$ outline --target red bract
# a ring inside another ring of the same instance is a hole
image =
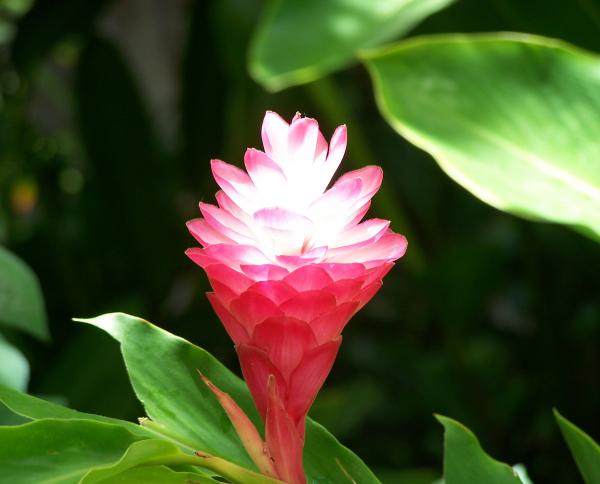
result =
[[[189,222],[187,227],[203,248],[188,249],[187,255],[205,270],[214,292],[208,294],[210,302],[235,344],[243,374],[265,424],[267,449],[278,477],[292,484],[305,483],[302,460],[306,415],[331,369],[341,342],[341,332],[352,316],[371,299],[381,286],[383,277],[406,250],[406,238],[389,230],[389,221],[377,219],[362,221],[382,180],[382,169],[369,166],[345,174],[327,189],[344,153],[346,145],[346,127],[336,128],[328,147],[315,120],[296,115],[290,125],[274,113],[268,111],[263,121],[262,135],[265,152],[248,149],[244,159],[247,172],[218,160],[212,162],[213,174],[221,189],[216,195],[218,205],[199,204],[203,217]]]

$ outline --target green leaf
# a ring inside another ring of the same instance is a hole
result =
[[[206,351],[143,320],[128,315],[114,313],[83,321],[96,326],[106,331],[119,341],[133,387],[138,397],[143,403],[149,417],[153,420],[151,429],[195,450],[202,450],[248,468],[255,469],[224,412],[210,391],[200,380],[197,374],[197,368],[222,390],[230,394],[260,429],[262,424],[245,384]],[[348,475],[361,484],[375,483],[379,482],[363,462],[318,424],[309,420],[307,427],[305,454],[305,469],[310,481],[322,483],[338,483],[348,482]]]
[[[2,362],[0,366],[0,384],[5,385],[20,390],[25,390],[29,380],[29,365],[27,360],[21,352],[7,341],[0,336],[0,362]]]
[[[97,467],[88,471],[79,482],[82,484],[91,484],[101,482],[106,482],[105,480],[119,475],[128,470],[138,466],[159,465],[196,465],[200,464],[200,459],[194,455],[183,453],[175,444],[163,440],[153,439],[149,439],[132,443],[131,445],[117,462],[101,467]],[[207,474],[202,474],[198,473],[193,475],[194,482],[207,483],[217,483]]]
[[[587,484],[595,484],[600,482],[600,447],[592,438],[566,419],[555,410],[554,412],[557,422],[584,479]]]
[[[14,413],[33,420],[48,419],[58,419],[67,420],[72,419],[89,420],[121,426],[137,436],[149,438],[155,436],[153,433],[134,423],[103,416],[81,412],[38,398],[32,396],[4,386],[0,385],[0,403],[4,405]]]
[[[522,34],[486,34],[482,35],[448,35],[418,38],[364,54],[364,58],[374,81],[378,105],[385,118],[405,138],[430,153],[452,178],[482,200],[497,208],[526,218],[567,224],[600,240],[600,61],[596,56],[559,41]]]
[[[26,264],[6,249],[0,246],[0,324],[8,326],[28,333],[40,339],[49,340],[43,296],[36,276]]]
[[[367,2],[354,0],[341,0],[326,2],[315,0],[275,0],[267,7],[255,35],[250,52],[249,68],[253,78],[271,90],[279,90],[289,86],[309,82],[352,63],[357,50],[372,47],[405,34],[426,17],[450,4],[454,0],[372,0]]]
[[[130,445],[138,439],[134,434],[119,426],[83,420],[59,420],[48,419],[28,423],[20,426],[0,427],[0,482],[15,484],[31,484],[56,483],[67,484],[76,483],[91,468],[104,465],[118,461]]]
[[[482,449],[475,435],[467,428],[458,422],[449,418],[441,416],[435,416],[445,428],[444,484],[468,484],[475,483],[498,484],[521,484],[521,481],[511,467],[492,458]]]
[[[220,482],[213,479],[207,480],[207,477],[194,472],[178,472],[170,469],[164,466],[145,466],[130,469],[117,475],[104,479],[101,484],[198,484]]]

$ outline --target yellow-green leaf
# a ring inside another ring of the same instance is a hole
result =
[[[417,38],[386,48],[365,53],[365,61],[374,81],[378,106],[388,122],[405,138],[430,153],[452,178],[482,200],[502,210],[531,219],[562,223],[600,239],[600,58],[559,41],[522,34],[486,34],[482,35],[447,35]]]
[[[289,86],[311,81],[354,62],[356,50],[375,46],[404,34],[429,15],[449,5],[455,0],[333,0],[329,1],[309,0],[274,0],[268,6],[256,31],[249,58],[250,71],[254,78],[270,90],[279,90]]]

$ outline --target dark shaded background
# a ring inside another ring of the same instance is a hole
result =
[[[263,3],[255,0],[123,0],[119,1],[53,0],[5,0],[0,3],[0,241],[28,262],[39,276],[46,298],[53,342],[47,346],[22,336],[18,342],[32,364],[31,393],[62,398],[73,408],[132,420],[143,413],[129,387],[116,343],[94,329],[78,327],[70,318],[120,310],[141,316],[208,349],[231,368],[237,368],[233,347],[202,294],[209,289],[204,274],[182,254],[194,241],[187,233],[184,221],[197,216],[197,201],[212,200],[216,188],[208,169],[211,156],[239,164],[246,146],[260,147],[259,126],[266,108],[290,118],[297,109],[318,119],[327,137],[340,123],[349,123],[349,164],[378,163],[384,167],[390,197],[375,205],[380,218],[403,212],[411,231],[408,254],[388,277],[382,291],[348,327],[340,356],[312,414],[389,482],[404,482],[397,471],[412,468],[441,468],[442,430],[431,414],[442,413],[462,421],[475,431],[490,454],[508,462],[525,462],[534,482],[578,482],[577,472],[550,413],[553,406],[596,438],[600,437],[600,301],[599,292],[600,246],[562,227],[523,221],[488,207],[448,179],[431,158],[396,135],[377,113],[367,73],[359,66],[309,85],[270,95],[248,77],[246,62],[247,43]],[[600,1],[464,0],[429,19],[413,33],[517,30],[561,38],[591,50],[600,51]],[[401,232],[408,227],[395,223],[394,229]]]

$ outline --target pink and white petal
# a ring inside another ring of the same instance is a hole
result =
[[[214,229],[205,219],[198,218],[188,221],[186,225],[189,231],[194,238],[204,246],[222,243],[233,243],[234,241],[222,233]]]
[[[257,238],[264,247],[269,249],[270,253],[275,254],[300,253],[305,245],[306,243],[306,236],[303,232],[295,230],[284,230],[268,227],[257,226],[256,232]]]
[[[228,212],[216,206],[200,202],[199,206],[201,212],[208,224],[217,231],[223,234],[236,243],[248,244],[254,242],[251,229],[245,224]]]
[[[252,245],[236,244],[214,244],[203,249],[205,255],[236,269],[242,264],[251,265],[271,263],[270,261],[259,249]]]
[[[264,208],[254,213],[253,220],[262,227],[267,227],[279,230],[302,232],[306,232],[312,230],[313,224],[309,218],[301,214],[296,213],[292,211],[277,207],[273,207],[269,208]]]
[[[252,337],[253,345],[262,349],[268,354],[269,358],[276,368],[278,368],[285,380],[289,382],[289,377],[302,359],[305,353],[316,346],[317,342],[311,328],[306,322],[294,318],[284,317],[271,317],[255,327]]]
[[[328,260],[336,262],[352,261],[363,263],[367,269],[380,265],[386,261],[395,261],[404,255],[407,246],[407,242],[404,236],[389,231],[378,240],[372,244],[356,248],[351,248],[345,251],[341,251],[337,254],[328,255]]]
[[[340,164],[345,153],[347,142],[347,130],[346,125],[342,125],[337,127],[331,138],[328,155],[320,170],[318,186],[318,189],[320,193],[324,192]]]
[[[297,294],[298,291],[282,280],[271,280],[267,281],[262,281],[254,283],[248,288],[248,292],[254,292],[263,295],[278,305],[284,302]]]
[[[208,265],[218,263],[219,260],[209,255],[205,252],[206,248],[193,247],[195,248],[190,248],[185,251],[185,255],[189,257],[192,261],[201,267],[205,269]]]
[[[215,312],[221,321],[227,332],[235,345],[243,344],[247,344],[250,342],[250,338],[247,332],[242,325],[231,313],[215,293],[207,293],[207,297]]]
[[[407,240],[403,235],[397,234],[390,231],[371,246],[363,247],[354,251],[353,256],[357,257],[358,261],[364,260],[365,267],[370,268],[380,264],[376,261],[392,262],[400,258],[405,254],[407,247]]]
[[[331,223],[335,218],[351,209],[355,203],[362,190],[362,180],[355,178],[335,185],[326,192],[309,206],[308,213],[311,220],[319,220]]]
[[[319,132],[318,122],[314,119],[310,118],[301,118],[292,122],[289,128],[288,135],[288,152],[290,160],[290,164],[285,169],[292,173],[304,173],[312,166],[316,154]]]
[[[227,286],[235,293],[238,295],[242,293],[252,285],[253,281],[239,271],[233,269],[227,265],[222,263],[208,265],[205,270],[212,285],[215,281]]]
[[[286,408],[293,419],[299,419],[307,414],[317,394],[331,370],[341,343],[341,335],[340,337],[315,348],[306,354],[296,370],[292,374],[290,382]]]
[[[255,186],[260,190],[268,192],[279,189],[284,189],[287,183],[285,175],[282,169],[271,158],[261,151],[249,147],[246,152],[244,158],[244,162],[249,175]]]
[[[359,203],[352,211],[348,213],[343,224],[343,229],[347,229],[352,227],[358,224],[362,220],[369,210],[371,205],[371,200],[366,200],[363,204]]]
[[[280,305],[280,308],[286,316],[293,317],[308,322],[323,314],[330,312],[336,305],[335,297],[331,294],[321,291],[308,291],[299,293]]]
[[[389,223],[388,223],[379,227],[373,227],[371,235],[366,231],[360,231],[354,238],[353,242],[350,237],[347,239],[342,236],[338,237],[337,241],[332,242],[328,252],[328,258],[333,259],[337,259],[338,256],[346,260],[352,260],[353,254],[360,248],[372,246],[389,231],[388,227]],[[357,240],[360,236],[369,237],[362,240]],[[359,227],[364,224],[364,223],[354,227]]]
[[[321,289],[331,284],[332,280],[326,271],[322,268],[314,264],[310,264],[297,269],[284,278],[284,281],[294,288],[298,292]]]
[[[249,334],[253,332],[255,327],[270,317],[284,315],[283,311],[273,302],[268,298],[260,294],[251,292],[245,292],[238,298],[231,301],[229,309],[232,315],[242,324]]]
[[[270,111],[267,111],[263,120],[261,134],[264,148],[267,155],[277,163],[279,164],[281,159],[285,159],[287,156],[287,147],[289,126],[287,122],[281,118],[278,114]]]
[[[365,221],[357,225],[351,227],[345,230],[336,237],[329,245],[330,249],[338,247],[359,246],[379,240],[388,230],[390,222],[386,220],[374,218]]]
[[[281,280],[290,272],[283,267],[272,264],[262,264],[260,265],[242,265],[241,270],[249,277],[253,280],[256,281]]]
[[[328,144],[320,130],[318,133],[316,151],[315,150],[314,162],[315,166],[321,166],[325,162],[327,155],[328,148]]]
[[[309,323],[319,345],[335,339],[340,335],[345,326],[356,312],[359,304],[353,301],[341,304],[333,310],[316,318]]]
[[[279,394],[285,399],[287,395],[287,387],[284,379],[279,371],[272,363],[264,351],[248,344],[238,344],[236,348],[243,376],[251,392],[253,399],[262,418],[265,419],[267,408],[267,385],[270,374],[274,376],[276,381]]]
[[[317,265],[324,269],[329,275],[333,281],[336,281],[346,279],[351,279],[364,278],[365,276],[366,270],[363,264],[357,263],[321,263]]]
[[[326,257],[327,251],[327,247],[317,247],[303,254],[297,255],[277,255],[275,260],[290,270],[294,270],[297,268],[307,264],[318,263]]]
[[[224,191],[220,190],[216,193],[215,197],[220,208],[230,213],[238,219],[248,225],[252,219],[250,214],[242,210]]]
[[[361,187],[362,189],[359,198],[361,200],[368,198],[370,199],[380,188],[383,178],[383,171],[381,167],[373,165],[369,165],[359,169],[351,171],[346,173],[337,180],[334,185],[346,183],[350,180],[357,179],[361,180]]]
[[[243,208],[247,212],[252,212],[259,194],[247,173],[235,166],[219,160],[211,160],[211,168],[214,179],[221,188],[238,206]]]

